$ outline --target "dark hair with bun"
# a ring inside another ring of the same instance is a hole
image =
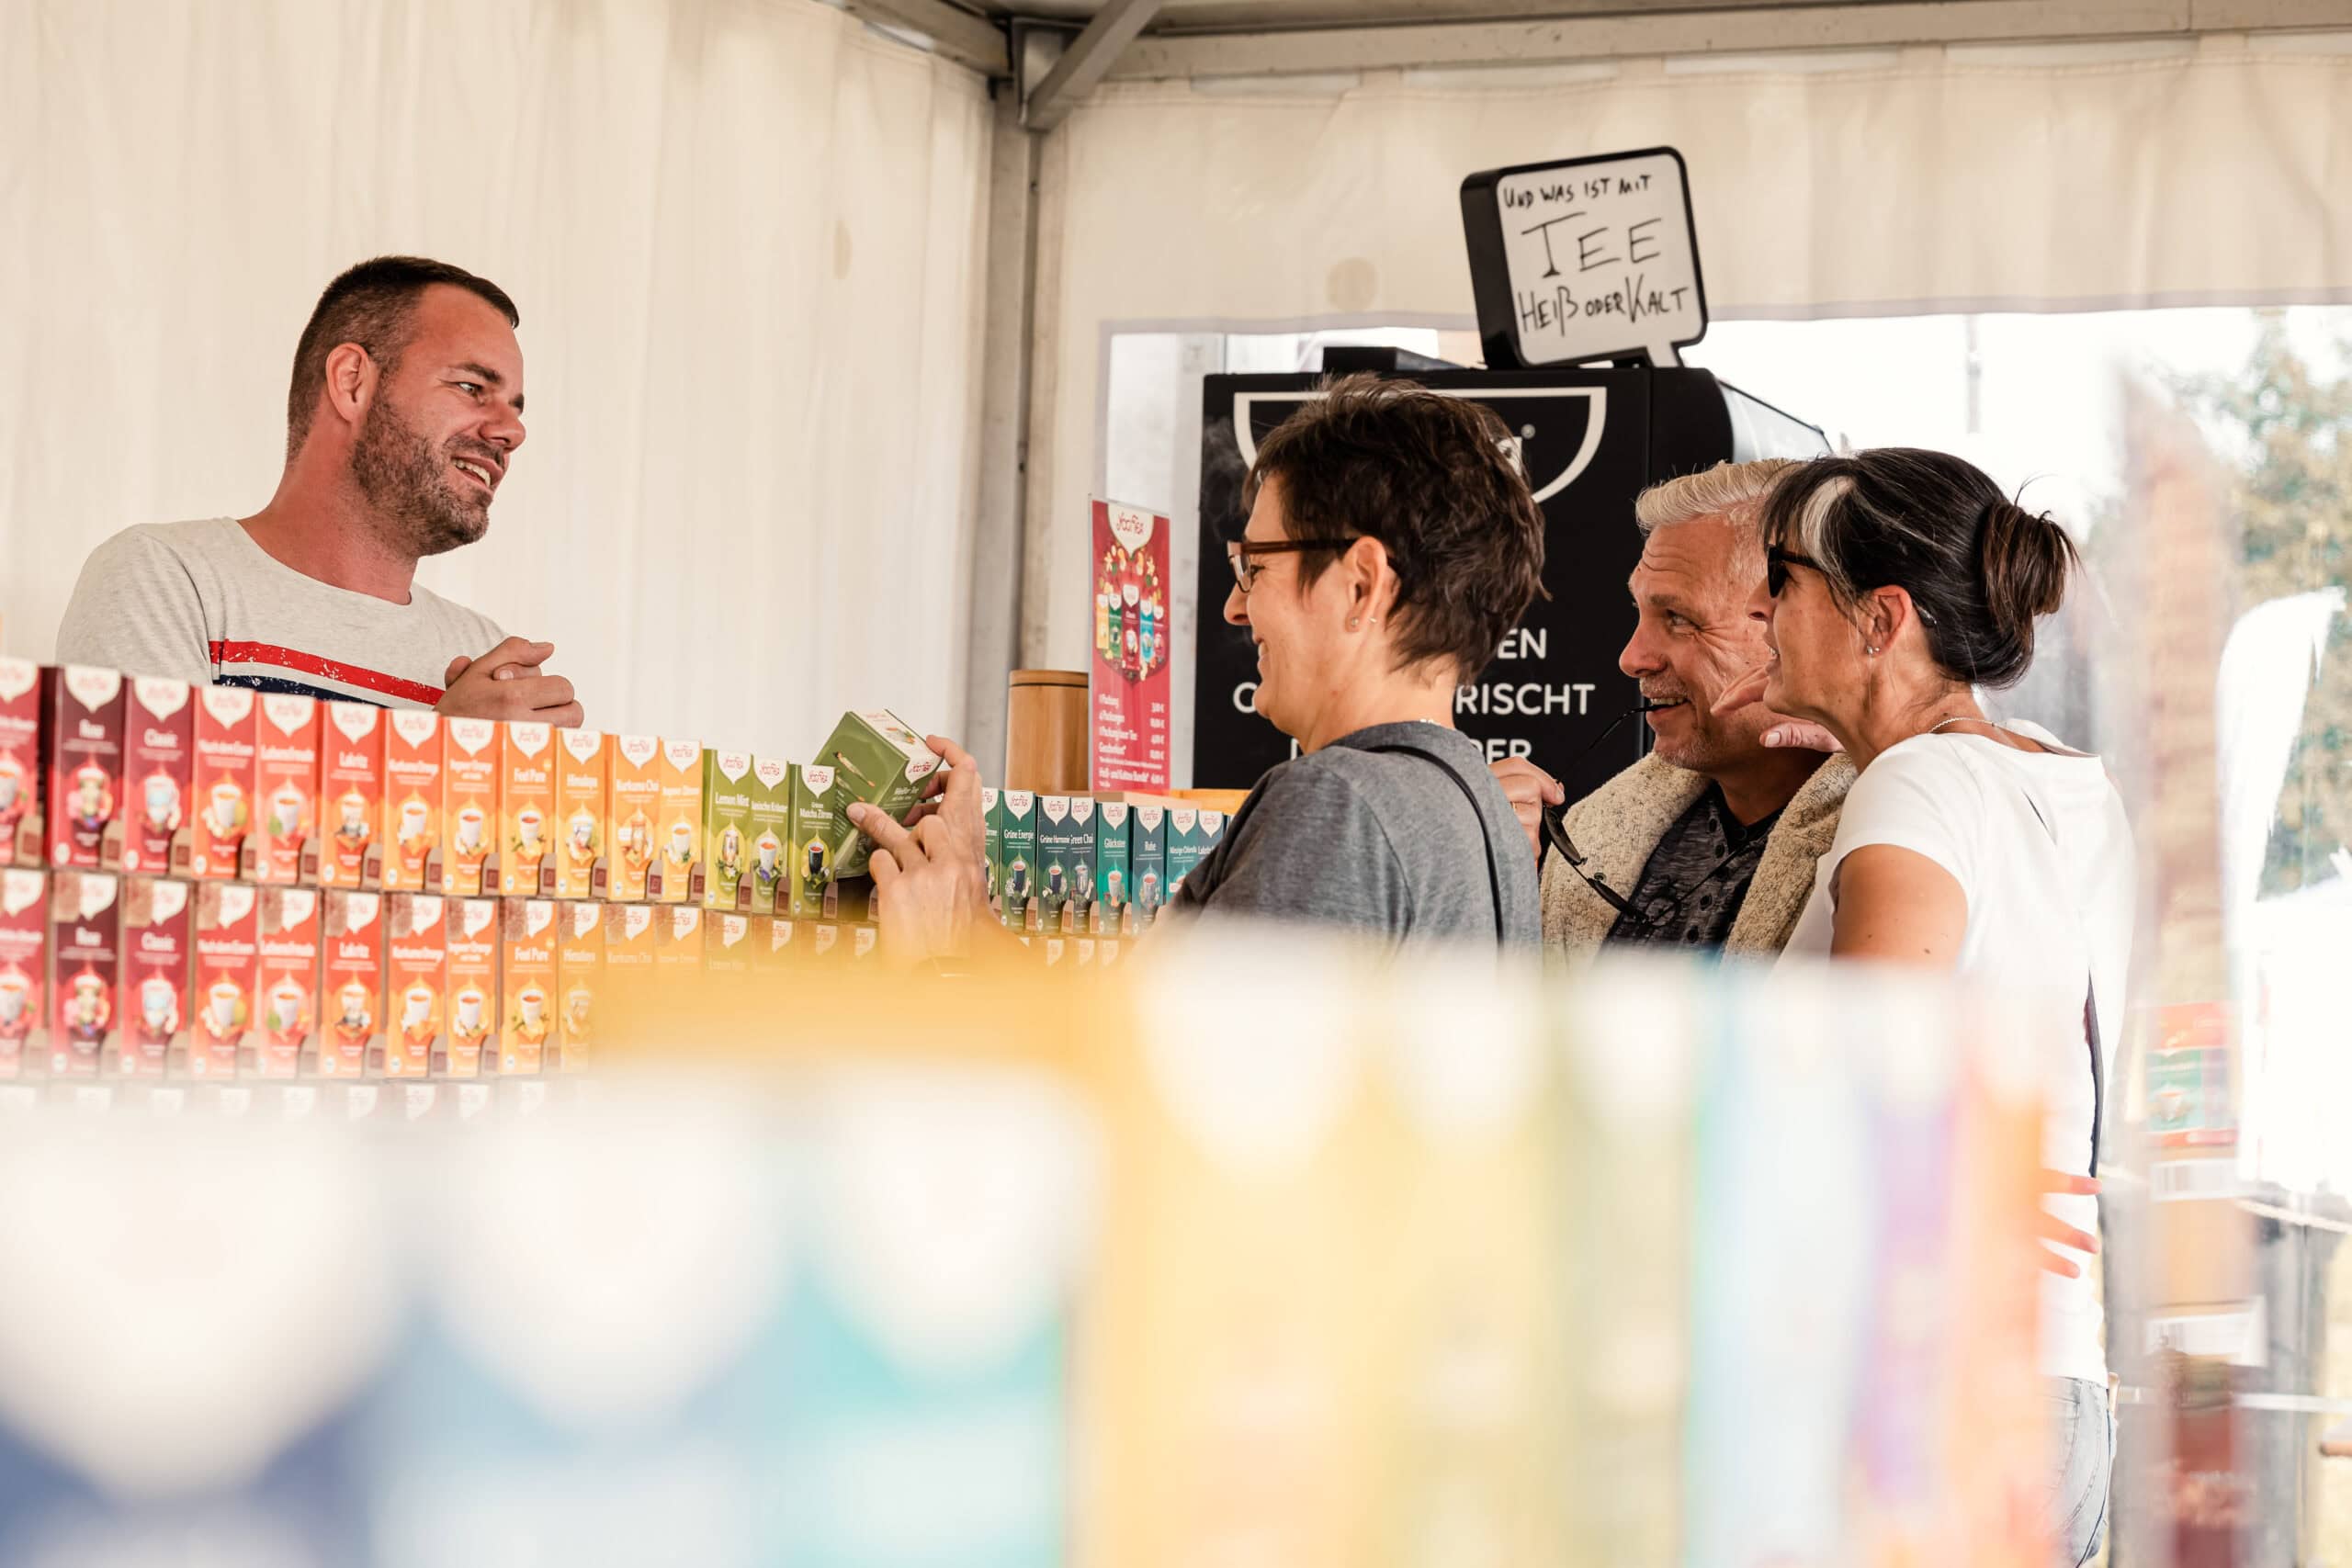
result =
[[[1973,465],[1955,456],[1924,449],[1888,447],[1812,459],[1781,477],[1761,504],[1759,523],[1767,548],[1784,548],[1818,562],[1837,602],[1851,613],[1871,590],[1891,586],[1906,590],[1918,612],[1930,653],[1946,674],[1956,682],[1998,688],[2016,684],[2032,663],[2036,619],[2058,610],[2080,556],[2069,536],[2045,513],[2026,513]]]

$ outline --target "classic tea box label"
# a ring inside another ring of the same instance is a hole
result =
[[[750,847],[746,874],[752,878],[751,912],[757,916],[787,912],[790,906],[787,880],[793,840],[791,765],[785,760],[754,755],[751,761],[748,822]]]
[[[1039,895],[1039,880],[1036,871],[1039,844],[1039,798],[1030,791],[1006,790],[1000,795],[1001,852],[1003,873],[1000,882],[1003,922],[1016,931],[1023,926],[1027,902]]]
[[[185,1033],[190,1022],[189,987],[192,969],[193,913],[188,882],[139,876],[126,878],[123,893],[121,990],[118,1004],[119,1054],[114,1067],[120,1076],[160,1079],[185,1047]]]
[[[11,846],[24,817],[35,807],[40,794],[42,693],[40,667],[31,660],[0,656],[0,846]]]
[[[336,889],[322,893],[322,973],[315,1068],[319,1077],[355,1080],[366,1076],[371,1054],[378,1049],[384,1018],[385,942],[384,896],[375,892]]]
[[[703,784],[703,749],[697,741],[663,739],[659,768],[661,790],[655,849],[662,873],[659,902],[674,904],[687,901],[691,889],[691,871],[702,852]]]
[[[557,782],[555,826],[560,835],[557,891],[560,897],[577,900],[594,897],[594,862],[608,851],[611,738],[597,730],[567,728],[555,731]]]
[[[51,1078],[96,1078],[103,1062],[113,1057],[119,1028],[117,1007],[120,967],[120,878],[109,874],[70,870],[54,873],[51,878],[50,986],[52,1011],[48,1072]]]
[[[41,741],[45,749],[47,861],[57,869],[96,869],[103,839],[117,812],[123,759],[124,682],[119,672],[71,665],[44,669]]]
[[[540,1073],[557,1032],[560,990],[558,953],[561,939],[558,919],[560,906],[555,900],[515,898],[503,901],[504,927],[501,960],[501,983],[503,1021],[496,1055],[496,1068],[501,1074],[526,1075]]]
[[[209,883],[198,886],[195,924],[196,965],[190,989],[194,1023],[188,1033],[187,1076],[207,1079],[226,1079],[235,1077],[242,1047],[254,1017],[259,981],[259,919],[257,889],[241,883]]]
[[[610,865],[609,897],[617,900],[641,900],[647,897],[647,873],[657,852],[658,823],[662,813],[661,740],[654,736],[615,736],[611,753],[610,817],[614,847],[607,852]]]
[[[126,689],[123,748],[123,838],[120,861],[124,871],[162,875],[168,872],[173,836],[186,821],[193,776],[194,694],[188,683],[172,679],[146,677],[131,679]]]
[[[795,919],[812,919],[823,915],[825,889],[834,879],[833,829],[836,814],[837,773],[833,767],[820,764],[795,764],[791,765],[793,831],[787,875],[789,912]]]
[[[319,771],[319,705],[316,699],[303,694],[269,693],[260,695],[255,777],[255,818],[250,836],[254,847],[253,881],[283,886],[299,881],[303,846],[314,829]]]
[[[835,879],[865,875],[871,845],[848,819],[847,807],[854,802],[872,806],[894,818],[902,818],[921,798],[927,782],[942,763],[912,728],[885,709],[846,713],[812,761],[834,769],[834,818],[830,840]]]
[[[296,1077],[310,1048],[316,1022],[321,929],[318,892],[314,889],[272,887],[262,891],[259,900],[259,961],[256,996],[258,1021],[247,1034],[253,1067],[256,1077],[277,1079]]]
[[[489,719],[450,718],[445,724],[443,835],[442,840],[443,891],[449,896],[469,897],[497,890],[483,887],[483,867],[494,848],[500,816],[500,723]]]
[[[382,884],[388,891],[421,892],[424,888],[428,860],[441,840],[445,801],[445,723],[437,712],[396,710],[386,715],[386,799],[384,830],[388,840],[382,861]]]
[[[706,749],[703,753],[703,818],[700,833],[707,869],[704,905],[707,909],[731,911],[737,908],[740,890],[752,863],[752,760],[748,752]]]
[[[455,901],[424,894],[394,894],[387,897],[385,917],[388,922],[385,975],[386,1016],[381,1064],[382,1077],[413,1081],[426,1078],[441,1048],[441,1033],[447,1017],[448,923]]]
[[[361,886],[368,853],[384,836],[386,711],[363,702],[330,701],[321,704],[318,832],[323,836],[317,863],[317,878],[322,887],[351,889]]]
[[[453,897],[446,900],[447,1002],[441,1055],[436,1064],[439,1077],[470,1079],[481,1075],[484,1050],[490,1048],[499,1022],[499,900],[494,897]]]
[[[562,902],[558,908],[558,1055],[554,1065],[563,1071],[577,1071],[589,1065],[594,1039],[595,998],[604,970],[605,908],[596,902]]]
[[[533,897],[539,891],[541,870],[560,830],[557,807],[557,757],[552,727],[542,723],[511,722],[501,725],[501,825],[498,845],[500,857],[498,891],[510,897]]]

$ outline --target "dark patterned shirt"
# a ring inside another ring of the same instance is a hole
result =
[[[1639,925],[1622,914],[1606,939],[1612,944],[1719,948],[1726,942],[1779,813],[1744,826],[1730,810],[1718,785],[1712,784],[1662,835],[1627,902],[1644,918]]]

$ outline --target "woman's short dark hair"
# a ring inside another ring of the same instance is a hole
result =
[[[2080,557],[2070,536],[2045,513],[2028,513],[1975,466],[1958,457],[1931,450],[1889,447],[1812,459],[1783,476],[1765,498],[1758,519],[1767,548],[1786,548],[1818,563],[1835,601],[1850,613],[1872,589],[1891,586],[1905,589],[1917,609],[1930,654],[1950,679],[1973,685],[2004,688],[2022,679],[2033,659],[2036,618],[2057,611]]]
[[[1243,491],[1243,506],[1251,507],[1262,485],[1278,479],[1291,538],[1329,542],[1334,551],[1300,554],[1297,581],[1310,586],[1355,536],[1379,539],[1399,582],[1392,613],[1399,669],[1443,659],[1467,681],[1483,670],[1543,586],[1544,521],[1510,455],[1510,433],[1494,412],[1469,400],[1441,395],[1410,381],[1361,374],[1334,379],[1261,442]]]

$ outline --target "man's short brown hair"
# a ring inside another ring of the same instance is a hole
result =
[[[412,322],[418,300],[426,288],[439,283],[466,289],[501,311],[511,327],[519,327],[519,314],[511,298],[496,285],[453,265],[421,257],[387,254],[356,264],[334,279],[322,293],[298,342],[288,394],[288,458],[300,449],[314,414],[326,357],[343,343],[357,343],[389,377],[412,336]]]
[[[1542,587],[1544,545],[1544,519],[1510,455],[1510,434],[1494,412],[1472,400],[1435,393],[1412,381],[1356,375],[1333,380],[1261,442],[1241,499],[1250,508],[1263,484],[1279,479],[1291,538],[1329,542],[1333,550],[1300,554],[1297,581],[1302,589],[1313,583],[1355,536],[1379,539],[1399,582],[1393,614],[1398,669],[1447,660],[1466,682],[1485,668]]]

